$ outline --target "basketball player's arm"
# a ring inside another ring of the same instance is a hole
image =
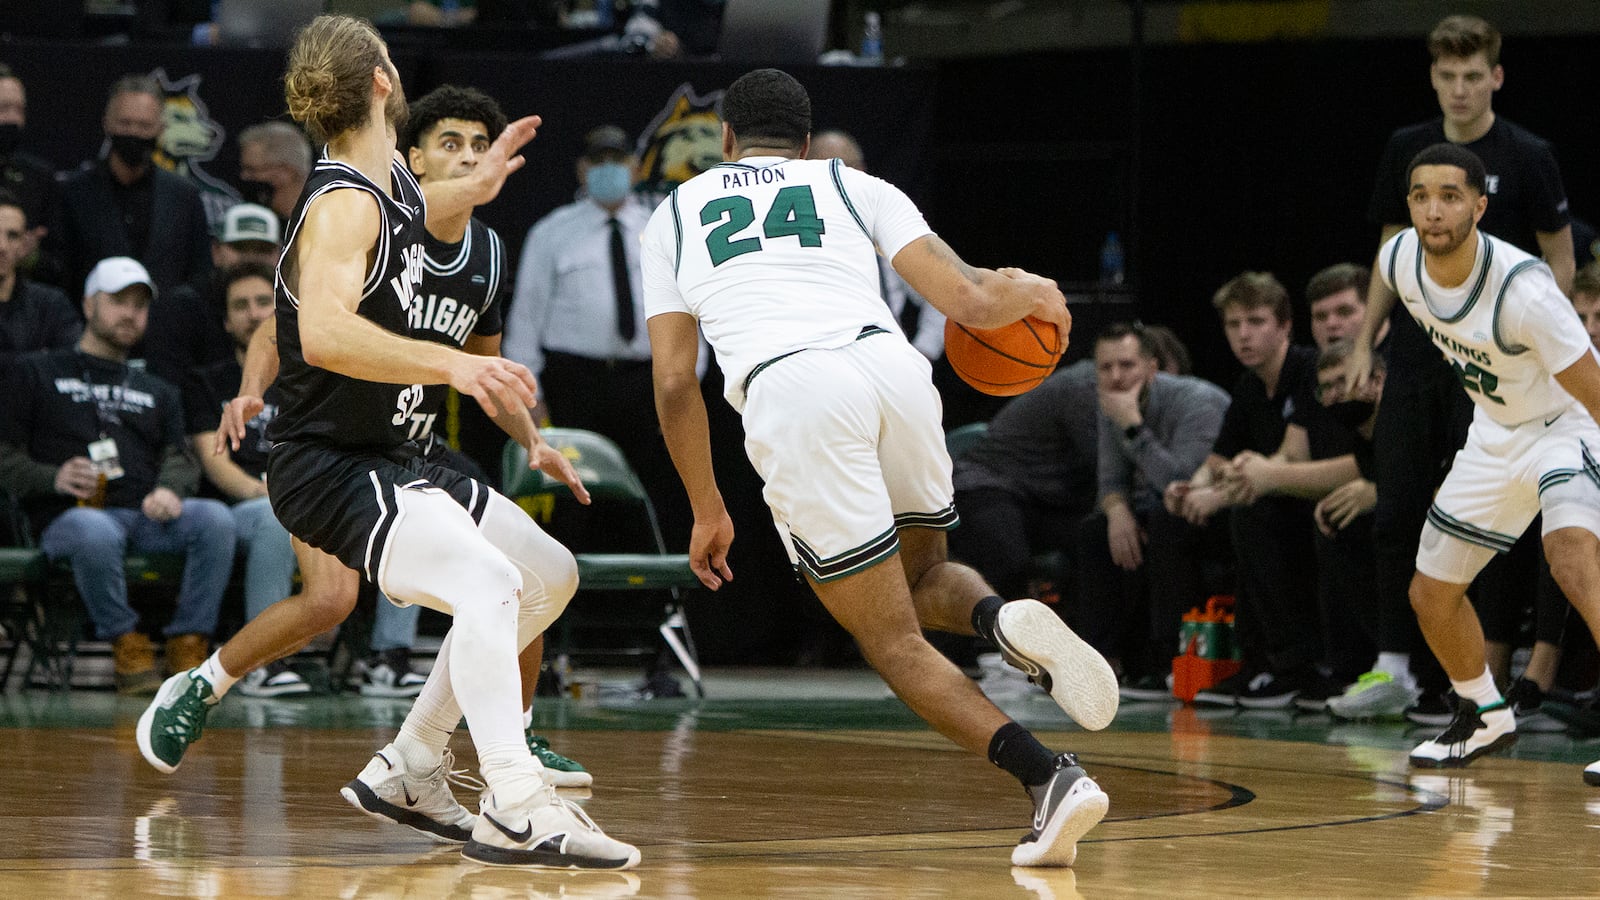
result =
[[[1387,323],[1397,298],[1380,273],[1383,263],[1380,252],[1372,265],[1367,296],[1365,316],[1361,327],[1352,341],[1354,347],[1342,366],[1349,392],[1354,393],[1368,381],[1372,368],[1371,356],[1379,333]],[[1385,224],[1380,231],[1380,251],[1393,236],[1404,230],[1405,226],[1397,224]]]
[[[1558,286],[1564,295],[1570,296],[1575,275],[1575,253],[1571,225],[1554,232],[1536,232],[1536,238],[1544,260],[1550,268]]]
[[[1593,352],[1583,354],[1578,360],[1554,376],[1562,388],[1584,406],[1591,416],[1600,422],[1600,363],[1598,363]]]
[[[447,384],[474,398],[493,417],[502,408],[532,405],[536,383],[525,367],[497,357],[474,356],[442,345],[406,338],[385,329],[358,314],[371,251],[377,243],[382,222],[376,200],[361,190],[336,190],[317,198],[308,208],[295,249],[300,296],[298,309],[301,349],[307,364],[360,380],[389,384]],[[404,302],[410,297],[382,296],[378,302]],[[377,287],[378,292],[391,291],[389,284]]]
[[[1071,318],[1063,296],[1054,281],[1016,269],[991,270],[973,267],[964,262],[938,235],[926,234],[897,251],[892,261],[895,270],[921,295],[948,318],[972,327],[986,329],[1008,325],[1028,315],[1053,323],[1063,335],[1070,333]]]
[[[208,454],[205,443],[197,441],[197,449],[203,460],[223,454],[226,446],[237,452],[246,435],[246,424],[264,409],[264,391],[277,377],[279,365],[276,334],[276,316],[261,322],[247,347],[238,394],[224,406],[222,417],[215,435],[222,439],[214,440]]]
[[[431,225],[470,215],[475,207],[486,204],[496,198],[507,177],[525,165],[525,158],[517,152],[534,137],[542,119],[538,116],[528,116],[509,123],[484,154],[479,157],[471,173],[462,177],[429,181],[421,186],[426,201],[427,221]]]
[[[704,585],[714,591],[733,577],[726,558],[734,536],[733,527],[715,480],[710,445],[708,419],[696,371],[699,348],[699,332],[695,319],[686,312],[669,312],[651,316],[648,320],[652,357],[655,402],[665,442],[688,495],[694,517],[689,550],[691,567]]]
[[[514,406],[491,418],[495,425],[526,450],[529,469],[541,471],[568,486],[577,500],[586,505],[592,501],[590,495],[570,461],[543,439],[529,409],[522,406]],[[486,335],[470,334],[463,347],[464,352],[479,356],[499,356],[502,334]]]

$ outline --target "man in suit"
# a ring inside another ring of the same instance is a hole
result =
[[[158,82],[146,75],[127,75],[115,82],[110,91],[102,123],[109,153],[70,175],[62,184],[58,221],[46,238],[66,268],[69,284],[81,283],[91,267],[102,258],[126,255],[140,260],[162,293],[184,284],[203,286],[212,266],[210,233],[199,191],[189,181],[155,166],[151,157],[163,129],[163,92]]]

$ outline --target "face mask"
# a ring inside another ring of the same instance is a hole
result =
[[[1362,400],[1345,400],[1326,406],[1327,411],[1339,422],[1349,428],[1355,429],[1365,424],[1372,416],[1376,407],[1375,402]]]
[[[259,180],[242,180],[240,183],[242,196],[245,202],[265,206],[271,208],[271,202],[275,195],[275,186],[268,182]]]
[[[589,198],[602,205],[612,205],[620,203],[627,195],[631,187],[631,172],[628,166],[618,163],[603,163],[589,167],[586,174],[586,187]]]
[[[9,157],[16,149],[20,142],[22,130],[21,125],[14,123],[0,124],[0,157]]]
[[[157,144],[156,138],[145,138],[133,135],[110,135],[111,152],[128,167],[137,169],[149,162]]]

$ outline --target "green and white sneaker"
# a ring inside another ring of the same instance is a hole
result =
[[[530,753],[543,764],[546,771],[544,779],[547,784],[560,788],[573,788],[588,787],[593,784],[593,776],[579,763],[551,749],[548,740],[529,729],[526,732],[526,740]]]
[[[1422,691],[1399,683],[1391,674],[1375,670],[1363,674],[1339,696],[1327,699],[1327,710],[1338,718],[1349,720],[1399,718],[1420,698]]]
[[[189,745],[200,739],[207,714],[221,700],[215,695],[211,684],[191,669],[171,676],[164,682],[138,721],[136,737],[141,754],[159,772],[170,774],[178,768]]]

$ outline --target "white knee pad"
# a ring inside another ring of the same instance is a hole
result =
[[[1577,527],[1600,537],[1600,485],[1586,473],[1578,473],[1569,478],[1552,484],[1540,494],[1540,506],[1543,514],[1542,533],[1547,535],[1562,528]]]
[[[390,597],[454,615],[459,604],[515,597],[523,586],[522,573],[510,560],[478,531],[470,515],[445,492],[432,487],[397,491],[398,512],[379,567],[379,587]],[[517,606],[506,602],[508,627],[517,615]]]
[[[484,537],[518,569],[523,585],[521,613],[518,622],[519,647],[525,646],[541,634],[560,616],[575,593],[578,585],[577,565],[572,553],[545,532],[522,510],[511,501],[497,493],[491,493],[479,526]]]

